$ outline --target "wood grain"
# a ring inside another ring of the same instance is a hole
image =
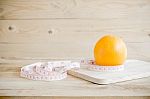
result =
[[[0,96],[34,96],[32,97],[0,97],[0,98],[5,99],[11,99],[29,98],[31,99],[46,98],[59,99],[72,98],[89,99],[93,98],[95,99],[99,98],[106,99],[116,99],[120,98],[120,97],[110,97],[112,96],[150,96],[150,78],[146,78],[137,80],[120,83],[109,85],[97,85],[74,77],[70,76],[66,79],[61,81],[49,82],[37,82],[24,79],[19,77],[19,71],[22,66],[28,64],[39,61],[44,61],[55,60],[74,59],[93,58],[93,47],[97,40],[105,34],[114,34],[119,36],[126,42],[128,49],[128,58],[140,59],[141,60],[150,61],[150,1],[148,0],[0,0],[0,69]],[[121,97],[121,99],[129,99],[133,98],[140,99],[149,99],[149,97]],[[38,96],[49,96],[47,97],[36,97]],[[104,96],[109,96],[109,97],[102,97]]]
[[[102,0],[42,0],[42,3],[41,0],[1,0],[0,3],[0,19],[52,19],[50,18],[57,19],[61,18],[80,19],[91,18],[98,19],[96,18],[102,19],[106,19],[104,20],[111,19],[109,20],[118,19],[126,19],[131,18],[129,19],[137,20],[141,19],[148,20],[150,16],[150,1],[148,0]]]
[[[34,58],[41,59],[74,59],[89,58],[93,58],[93,49],[95,44],[97,40],[105,34],[114,34],[120,36],[127,43],[128,51],[128,58],[132,58],[150,61],[150,54],[149,50],[150,46],[150,30],[149,25],[150,27],[150,21],[134,22],[131,21],[133,20],[114,20],[108,21],[110,20],[87,20],[73,19],[75,20],[61,19],[57,20],[53,19],[55,20],[0,20],[0,55],[1,59],[30,59]]]
[[[29,97],[25,96],[17,97],[12,97],[7,96],[3,97],[0,97],[2,99],[149,99],[149,96],[139,96],[141,97],[133,96],[128,97],[130,96],[115,96],[111,97],[99,96],[90,96],[92,97],[88,96],[90,97],[85,96],[75,97],[66,97],[68,96],[60,97],[62,96],[54,97],[45,96],[43,97],[39,96]]]
[[[34,81],[25,79],[20,77],[19,74],[19,69],[25,64],[12,65],[14,64],[0,64],[0,67],[3,71],[0,72],[0,96],[71,96],[96,96],[94,97],[103,96],[149,96],[150,90],[149,84],[150,78],[150,77],[136,80],[119,83],[107,85],[101,85],[93,84],[93,83],[82,80],[81,79],[70,76],[66,79],[59,81],[46,82],[44,81]],[[26,62],[28,61],[23,61]],[[9,67],[14,67],[12,68]]]

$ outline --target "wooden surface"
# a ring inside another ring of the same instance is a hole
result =
[[[150,44],[150,1],[148,0],[93,0],[35,0],[0,0],[0,49],[0,58],[3,59],[68,59],[93,58],[93,47],[96,41],[105,34],[115,34],[121,37],[127,43],[128,51],[128,58],[140,59],[143,60],[150,61],[150,50],[149,52]]]
[[[122,82],[126,81],[133,80],[146,77],[150,77],[150,62],[148,62],[137,60],[126,60],[126,62],[124,64],[124,70],[115,72],[114,71],[106,71],[104,73],[104,69],[102,66],[101,73],[99,69],[99,71],[89,69],[89,67],[93,66],[95,65],[90,65],[92,66],[86,64],[82,64],[80,69],[77,70],[73,69],[69,70],[68,73],[68,74],[72,75],[76,77],[78,77],[85,80],[90,81],[96,84],[109,84]],[[112,70],[111,66],[110,68],[109,66],[109,70],[111,69]],[[106,70],[106,67],[105,68]]]
[[[88,96],[76,97],[65,97],[67,96],[60,97],[62,96],[55,97],[51,97],[45,96],[44,99],[80,99],[78,98],[83,99],[150,99],[148,98],[150,97],[146,96],[137,97],[139,96],[134,96],[130,97],[132,96],[128,96],[120,97],[122,96],[110,97],[111,96],[107,97],[103,96],[99,97],[88,97],[90,96],[86,97]],[[21,99],[19,98],[24,99],[43,99],[43,97],[39,96],[29,97],[23,96],[25,97],[20,96],[22,97],[10,97],[4,96],[6,97],[1,97],[1,99]]]
[[[132,58],[150,61],[150,50],[149,52],[150,44],[150,38],[149,34],[150,32],[149,27],[150,22],[148,21],[138,23],[138,22],[133,23],[129,23],[125,21],[113,20],[109,23],[109,21],[101,21],[101,19],[98,23],[97,20],[81,20],[79,19],[75,20],[62,19],[58,20],[0,20],[0,55],[2,59],[33,59],[31,58],[38,59],[67,59],[74,58],[72,59],[87,58],[93,58],[93,48],[97,40],[105,34],[112,33],[110,34],[115,34],[123,38],[123,40],[127,43],[128,53],[128,58]],[[47,31],[51,31],[50,33]],[[143,25],[142,27],[140,26]]]
[[[119,83],[107,85],[98,85],[72,76],[68,76],[68,78],[61,81],[46,82],[42,81],[35,81],[29,80],[19,77],[19,71],[23,64],[28,63],[30,62],[27,60],[23,60],[16,64],[15,63],[11,64],[6,63],[4,64],[0,64],[1,69],[0,70],[0,96],[96,96],[94,97],[103,96],[149,96],[150,94],[150,77],[136,80]]]
[[[41,96],[45,95],[50,96],[101,96],[105,95],[110,96],[115,96],[120,95],[131,96],[150,95],[150,87],[149,89],[150,78],[146,78],[138,80],[132,81],[117,84],[107,85],[96,85],[86,81],[70,76],[66,79],[62,81],[58,82],[39,82],[39,83],[20,78],[18,77],[19,72],[19,68],[23,65],[43,60],[70,59],[74,59],[93,58],[93,47],[96,41],[105,34],[115,34],[121,37],[126,42],[128,49],[128,58],[144,60],[145,61],[150,61],[150,0],[0,0],[0,68],[0,95],[7,96],[35,96],[39,95]],[[68,90],[65,90],[67,86]]]
[[[41,0],[0,0],[1,7],[0,11],[1,13],[0,18],[3,19],[57,19],[61,18],[70,19],[86,19],[84,18],[93,19],[101,19],[105,20],[110,19],[108,20],[119,19],[126,19],[141,20],[141,19],[148,20],[150,16],[149,10],[150,6],[149,7],[150,1],[148,0],[102,0]]]

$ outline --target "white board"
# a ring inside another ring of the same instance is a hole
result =
[[[84,79],[88,81],[90,81],[94,83],[101,84],[107,84],[119,82],[130,80],[137,79],[150,76],[150,63],[148,62],[146,62],[138,60],[127,60],[124,65],[125,65],[125,67],[124,71],[110,72],[102,72],[90,70],[87,67],[89,66],[85,65],[81,65],[81,68],[78,70],[70,70],[69,69],[68,74]]]

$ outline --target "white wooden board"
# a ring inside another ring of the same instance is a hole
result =
[[[138,60],[127,60],[125,63],[125,69],[124,71],[114,72],[102,72],[89,70],[87,67],[87,65],[81,65],[81,68],[78,70],[71,70],[68,72],[69,74],[86,80],[90,81],[94,83],[101,84],[107,84],[119,82],[130,80],[146,77],[150,76],[150,63],[148,62],[146,62]]]

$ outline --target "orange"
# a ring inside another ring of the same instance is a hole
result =
[[[94,55],[96,64],[98,65],[111,66],[115,66],[122,65],[125,61],[127,57],[127,49],[125,44],[122,39],[116,36],[112,35],[107,35],[103,37],[96,43],[94,50]]]

